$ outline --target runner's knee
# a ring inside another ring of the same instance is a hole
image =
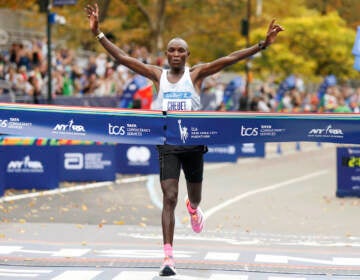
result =
[[[165,180],[161,182],[162,189],[163,193],[163,201],[164,207],[168,207],[175,208],[176,204],[177,204],[178,194],[178,181],[176,180],[170,179],[172,180]]]

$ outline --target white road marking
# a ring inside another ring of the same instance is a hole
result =
[[[68,270],[57,276],[51,279],[52,280],[75,280],[73,279],[80,280],[90,280],[92,279],[101,273],[103,272],[101,271],[82,271]]]
[[[306,263],[321,264],[328,265],[332,265],[334,264],[332,260],[327,260],[319,259],[309,258],[297,257],[293,257],[289,256],[288,258],[287,256],[288,261],[294,261]]]
[[[120,250],[104,250],[96,251],[97,255],[105,257],[120,258],[152,258],[159,259],[163,258],[164,254],[162,250],[131,250],[133,249],[128,250],[124,250],[118,249]],[[189,251],[176,251],[175,255],[177,259],[178,258],[191,258],[194,253],[195,252]]]
[[[59,251],[52,254],[52,256],[65,257],[79,257],[84,255],[90,251],[92,250],[88,249],[60,249]]]
[[[53,270],[48,270],[28,269],[4,269],[0,268],[0,277],[14,278],[16,279],[23,278],[34,278],[40,275],[41,274],[51,273],[52,271]]]
[[[288,263],[288,259],[286,256],[270,255],[261,254],[257,254],[255,258],[255,262],[268,263],[279,263],[284,264]]]
[[[6,254],[10,254],[17,251],[22,249],[22,247],[20,246],[0,246],[0,254],[2,255]]]
[[[217,212],[221,211],[222,210],[230,205],[235,203],[245,198],[261,193],[270,191],[296,183],[314,178],[315,177],[323,175],[329,172],[329,170],[319,170],[321,171],[311,173],[306,175],[295,178],[278,183],[261,188],[246,192],[231,199],[225,201],[212,208],[208,209],[210,210],[205,211],[205,218],[208,218]]]
[[[335,257],[330,260],[318,259],[312,258],[298,257],[279,255],[261,254],[257,254],[255,258],[255,262],[268,263],[275,263],[286,264],[290,262],[288,261],[294,261],[306,263],[321,264],[327,265],[348,266],[360,266],[360,258],[341,258]]]
[[[271,276],[267,278],[269,279],[267,280],[306,280],[306,278],[302,277],[298,278],[300,277],[288,277],[274,276],[276,277]]]
[[[250,278],[246,275],[237,275],[225,274],[215,273],[214,275],[213,273],[209,279],[210,280],[246,280]]]
[[[238,259],[240,255],[239,253],[233,253],[215,252],[208,252],[205,257],[206,260],[217,260],[230,261],[234,261],[238,260]]]
[[[131,280],[148,279],[152,279],[157,276],[158,276],[158,273],[154,272],[150,272],[132,271],[124,271],[122,272],[114,278],[111,280]]]
[[[343,265],[356,266],[360,266],[360,258],[333,258],[333,264],[336,265]]]

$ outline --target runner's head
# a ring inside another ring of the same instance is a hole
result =
[[[181,38],[176,37],[170,40],[167,46],[166,54],[170,68],[179,70],[180,69],[184,68],[188,57],[190,53],[187,42]]]

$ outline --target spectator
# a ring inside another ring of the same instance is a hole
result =
[[[71,78],[71,67],[68,65],[65,66],[65,71],[63,71],[63,78],[62,91],[62,95],[66,96],[70,96],[74,94],[74,88],[73,81]]]
[[[33,97],[33,102],[34,104],[38,104],[39,102],[39,97],[41,94],[41,83],[38,77],[33,73],[29,78],[27,85],[27,94]]]
[[[17,63],[18,67],[26,66],[25,67],[25,68],[28,72],[31,68],[31,63],[29,49],[22,44],[20,44],[19,47],[19,49],[17,53]]]
[[[216,81],[214,77],[210,76],[204,80],[202,86],[200,96],[201,110],[210,111],[214,111],[218,107],[217,103],[216,86]]]
[[[77,65],[73,65],[72,69],[71,78],[73,82],[74,89],[74,93],[77,94],[83,94],[83,91],[87,82],[87,77],[83,70]]]
[[[260,95],[259,98],[257,105],[257,111],[264,112],[270,112],[271,110],[266,101],[266,97],[264,95]]]
[[[350,107],[346,104],[344,97],[340,96],[337,99],[337,106],[334,110],[334,113],[351,113],[352,111]]]
[[[107,96],[111,95],[113,96],[117,95],[119,91],[118,86],[117,80],[115,77],[114,73],[114,69],[110,65],[106,67],[104,77],[101,78],[99,82],[99,86],[95,93],[96,96]]]
[[[91,95],[95,93],[95,91],[99,88],[98,75],[97,77],[96,73],[92,73],[89,77],[87,81],[87,83],[84,88],[83,91],[84,94]]]

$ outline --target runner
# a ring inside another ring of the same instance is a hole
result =
[[[157,93],[152,105],[152,109],[167,111],[188,111],[200,109],[200,91],[203,80],[207,77],[218,72],[224,68],[250,56],[266,48],[275,41],[277,34],[284,29],[272,20],[269,25],[265,40],[251,47],[233,52],[226,56],[207,63],[199,64],[190,68],[185,65],[190,54],[187,42],[181,38],[174,38],[168,43],[166,53],[170,69],[166,70],[158,66],[146,64],[137,59],[130,56],[123,50],[115,45],[101,32],[98,19],[99,15],[98,4],[86,6],[91,31],[108,53],[120,63],[137,73],[146,77],[154,83]],[[205,145],[192,146],[182,146],[158,145],[160,166],[160,181],[163,194],[162,224],[164,251],[165,257],[159,276],[170,276],[176,274],[173,252],[173,243],[175,220],[174,213],[178,197],[179,177],[182,168],[185,175],[187,186],[188,198],[186,198],[186,206],[189,213],[193,230],[198,233],[202,231],[204,223],[204,217],[199,206],[201,200],[203,173],[203,155],[207,150]],[[187,137],[187,130],[179,124],[182,139]]]

